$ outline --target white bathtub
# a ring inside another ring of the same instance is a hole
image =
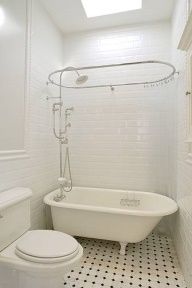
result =
[[[169,198],[155,193],[106,189],[97,188],[74,187],[71,192],[66,193],[66,198],[59,202],[54,201],[54,196],[58,194],[60,190],[56,190],[45,196],[44,201],[47,205],[51,206],[51,210],[54,229],[60,231],[67,233],[71,235],[110,240],[116,241],[120,242],[121,247],[120,254],[124,255],[127,243],[133,243],[142,241],[147,237],[163,216],[169,215],[177,211],[178,208],[176,202]]]

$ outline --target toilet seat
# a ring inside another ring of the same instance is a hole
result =
[[[16,255],[25,260],[32,262],[49,264],[54,263],[64,262],[70,260],[78,254],[79,250],[79,245],[77,241],[71,236],[61,232],[50,230],[36,230],[32,231],[29,231],[17,242],[15,251]]]

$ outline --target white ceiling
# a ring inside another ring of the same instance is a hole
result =
[[[144,23],[148,22],[166,20],[170,19],[173,11],[174,5],[175,0],[143,0],[143,8],[140,10],[130,11],[111,15],[92,18],[87,18],[80,0],[41,0],[51,16],[55,22],[64,33],[69,33],[73,32],[89,30],[116,26],[129,24]]]

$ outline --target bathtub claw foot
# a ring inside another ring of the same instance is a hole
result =
[[[119,251],[120,255],[125,255],[126,249],[126,245],[127,247],[128,242],[119,242],[120,244],[120,253]]]

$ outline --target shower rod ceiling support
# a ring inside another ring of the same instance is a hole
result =
[[[98,88],[107,87],[111,89],[111,91],[115,91],[115,87],[126,86],[140,85],[144,85],[145,89],[147,87],[154,87],[169,83],[169,82],[174,80],[174,76],[175,74],[179,74],[179,72],[177,72],[175,67],[171,63],[155,60],[149,60],[147,61],[129,62],[125,63],[113,64],[95,66],[79,67],[67,67],[63,69],[59,70],[57,70],[49,74],[48,78],[47,85],[51,84],[59,87],[71,89],[77,89],[94,88]],[[62,82],[62,77],[64,73],[69,72],[73,72],[77,73],[80,77],[84,78],[87,77],[84,82],[88,81],[86,80],[89,78],[85,75],[81,76],[78,71],[97,69],[107,68],[114,67],[118,67],[134,65],[140,65],[143,64],[158,64],[166,66],[170,68],[171,69],[170,73],[159,79],[151,81],[132,82],[115,84],[115,83],[111,84],[99,85],[93,85],[75,86],[71,86],[63,85]],[[57,82],[53,77],[57,75],[60,81]]]

